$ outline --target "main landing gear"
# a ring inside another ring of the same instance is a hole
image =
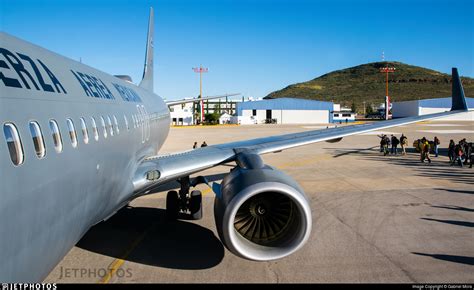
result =
[[[178,179],[178,181],[180,184],[180,188],[179,192],[175,191],[170,191],[167,193],[166,204],[166,215],[168,220],[175,220],[179,217],[184,215],[188,217],[193,220],[198,220],[202,218],[202,196],[201,191],[197,190],[190,191],[191,183],[189,176]],[[198,178],[193,186],[194,186],[201,182]]]

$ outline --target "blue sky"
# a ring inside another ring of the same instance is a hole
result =
[[[474,77],[474,0],[439,0],[363,1],[335,0],[331,1],[287,0],[153,0],[134,1],[114,0],[105,1],[77,0],[0,0],[0,26],[1,30],[76,60],[82,59],[84,63],[111,74],[130,74],[135,82],[139,82],[143,67],[149,7],[155,7],[155,92],[169,100],[199,95],[199,77],[191,69],[201,64],[210,70],[203,78],[203,95],[239,92],[247,96],[260,97],[293,83],[306,81],[331,71],[369,62],[380,61],[383,50],[387,59],[425,67],[448,73],[456,65],[462,75]]]

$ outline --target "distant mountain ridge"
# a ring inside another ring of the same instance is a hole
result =
[[[384,101],[385,91],[385,74],[380,72],[380,69],[387,66],[396,68],[395,73],[389,73],[389,94],[392,102],[423,99],[447,97],[451,96],[451,76],[431,69],[391,61],[389,62],[377,62],[360,65],[328,73],[309,81],[290,85],[280,90],[270,93],[264,99],[281,98],[285,97],[331,101],[350,107],[354,102],[358,111],[362,111],[363,103],[378,105]],[[474,97],[474,78],[461,77],[466,97]]]

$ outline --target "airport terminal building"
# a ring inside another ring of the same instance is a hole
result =
[[[318,101],[292,98],[279,98],[277,99],[272,99],[256,101],[242,102],[237,104],[237,119],[239,124],[263,124],[267,123],[286,124],[311,124],[332,123],[333,102]]]
[[[418,116],[435,113],[447,111],[451,110],[451,97],[445,98],[427,99],[410,101],[398,102],[394,102],[392,109],[393,118],[401,118],[405,117]],[[474,121],[474,111],[470,111],[465,113],[454,116],[450,116],[443,118],[443,120],[450,121]],[[468,108],[474,109],[474,98],[466,98]]]

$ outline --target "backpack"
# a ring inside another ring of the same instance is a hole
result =
[[[430,150],[430,145],[428,142],[424,144],[423,151],[425,152],[429,152]]]

